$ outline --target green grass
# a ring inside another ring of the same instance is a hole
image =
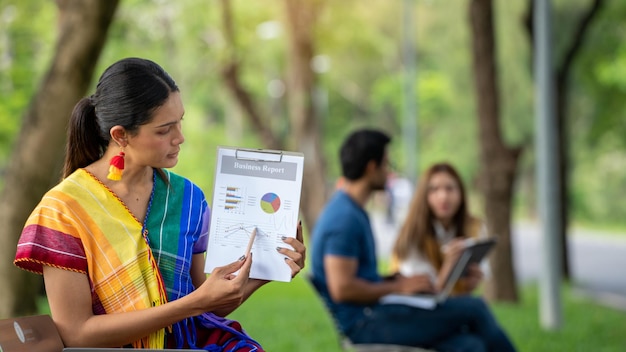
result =
[[[562,297],[563,327],[556,331],[549,331],[542,328],[539,323],[538,294],[538,288],[533,285],[522,289],[522,301],[517,305],[497,303],[492,305],[495,314],[521,351],[590,351],[599,352],[626,351],[626,336],[624,329],[626,325],[626,312],[613,309],[598,304],[589,299],[574,294],[567,285],[563,285]]]
[[[552,352],[556,351],[579,352],[626,352],[626,312],[608,308],[574,294],[568,286],[564,284],[562,292],[563,327],[556,331],[545,330],[539,325],[538,290],[534,284],[522,288],[520,293],[521,299],[518,304],[494,303],[490,305],[498,320],[507,332],[520,352]],[[275,282],[264,286],[230,317],[241,322],[247,332],[263,345],[266,350],[274,352],[290,351],[309,352],[337,352],[341,351],[333,323],[322,302],[301,274],[290,283]],[[40,304],[41,314],[50,314],[44,297]]]
[[[540,327],[537,292],[537,286],[532,285],[522,288],[520,304],[491,303],[494,313],[517,347],[520,352],[530,351],[534,352],[551,351],[618,352],[626,351],[626,313],[605,307],[573,294],[567,285],[563,287],[563,327],[556,331],[549,331]],[[320,300],[304,278],[298,277],[291,283],[271,283],[262,288],[230,317],[241,322],[250,335],[254,337],[269,351],[275,352],[288,351],[340,351],[338,339],[332,322]]]
[[[229,317],[242,323],[244,329],[268,351],[277,352],[281,351],[318,352],[326,352],[341,351],[333,323],[323,304],[307,281],[301,277],[297,277],[290,283],[274,282],[266,285],[253,295],[245,304]]]

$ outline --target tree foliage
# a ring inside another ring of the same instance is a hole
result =
[[[54,25],[55,9],[53,2],[36,3],[32,1],[4,0],[0,4],[0,95],[2,99],[0,105],[0,170],[6,161],[19,129],[21,117],[52,54],[55,30],[51,30]]]

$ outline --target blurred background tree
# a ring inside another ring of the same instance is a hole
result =
[[[64,157],[65,127],[75,104],[84,96],[94,73],[95,65],[106,40],[106,35],[117,6],[117,1],[93,0],[79,2],[72,0],[57,0],[58,16],[57,26],[58,38],[48,68],[23,115],[20,129],[7,165],[0,200],[0,228],[3,234],[0,238],[0,256],[7,259],[14,255],[16,234],[20,233],[29,214],[47,190],[59,181]],[[16,269],[8,259],[0,262],[0,286],[7,288],[0,304],[0,316],[12,316],[16,314],[32,313],[36,311],[36,299],[41,290],[42,278]]]

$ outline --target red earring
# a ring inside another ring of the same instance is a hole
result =
[[[111,180],[117,181],[121,180],[122,175],[124,168],[124,159],[125,153],[122,151],[120,151],[119,154],[111,158],[110,163],[109,172],[107,178]]]

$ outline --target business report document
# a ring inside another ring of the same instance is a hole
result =
[[[216,267],[225,265],[235,261],[245,254],[252,235],[256,229],[256,235],[251,243],[252,263],[250,278],[287,282],[291,280],[291,270],[285,262],[285,256],[276,251],[278,246],[293,249],[283,241],[282,237],[295,237],[298,223],[304,160],[303,154],[283,151],[218,147],[217,162],[211,209],[211,215],[205,272],[209,273]]]

